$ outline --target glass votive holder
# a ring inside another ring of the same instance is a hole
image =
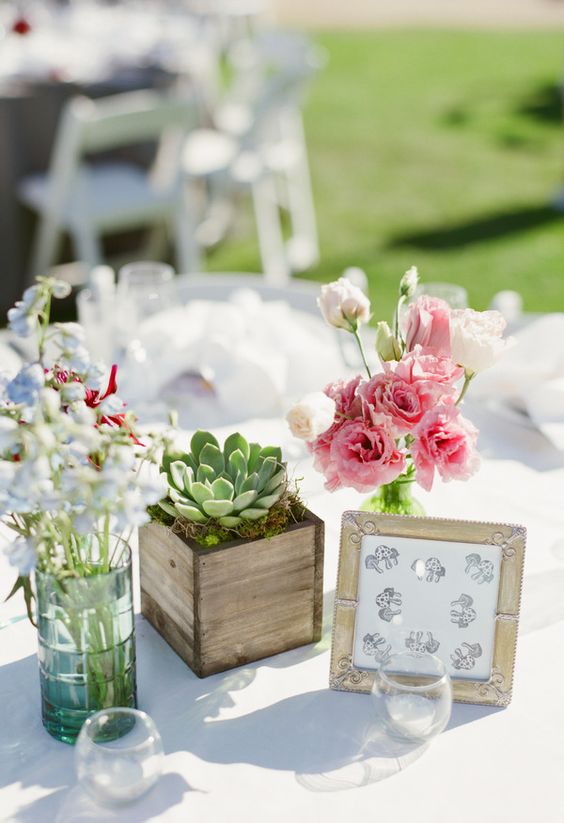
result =
[[[449,721],[452,708],[452,684],[443,662],[433,655],[426,653],[405,652],[392,655],[382,662],[376,674],[372,692],[373,703],[377,717],[392,738],[420,743],[428,742],[443,731]]]
[[[127,264],[119,270],[117,291],[119,299],[128,306],[129,312],[134,306],[137,321],[142,321],[146,318],[175,304],[173,290],[175,273],[173,268],[167,264],[150,261],[140,261]]]
[[[99,711],[86,720],[82,727],[76,743],[75,759],[77,774],[80,783],[95,800],[104,805],[124,805],[137,799],[152,787],[161,774],[164,754],[161,737],[152,719],[144,712],[134,709],[117,707]]]

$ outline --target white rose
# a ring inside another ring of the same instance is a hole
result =
[[[328,324],[351,331],[356,329],[357,325],[368,322],[370,315],[370,302],[361,289],[355,286],[345,278],[340,279],[324,286],[321,289],[321,295],[318,299],[318,305],[325,320]]]
[[[491,366],[495,363],[513,341],[501,338],[506,326],[506,321],[498,311],[488,311],[480,312],[469,309],[460,309],[451,311],[450,325],[451,333],[451,356],[453,361],[464,368],[467,373],[478,373]]]
[[[333,424],[336,406],[334,401],[322,392],[316,392],[307,395],[288,412],[286,419],[294,436],[307,441],[312,441],[325,431]]]

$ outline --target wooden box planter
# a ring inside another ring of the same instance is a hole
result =
[[[142,612],[162,636],[200,678],[270,656],[320,639],[322,627],[324,524],[317,516],[307,510],[305,520],[291,526],[283,533],[272,538],[249,541],[237,540],[209,549],[172,532],[169,528],[153,523],[141,528],[139,541]]]

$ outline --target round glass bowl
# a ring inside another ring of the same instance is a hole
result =
[[[442,661],[431,654],[406,652],[392,655],[383,661],[376,673],[372,693],[373,701],[377,716],[391,737],[421,743],[429,741],[442,732],[449,722],[452,706],[452,686],[450,678]]]
[[[86,720],[77,739],[75,758],[78,778],[81,784],[95,800],[105,805],[122,805],[134,801],[150,789],[161,774],[163,759],[163,748],[160,735],[152,719],[142,711],[126,708],[110,708],[96,713]]]

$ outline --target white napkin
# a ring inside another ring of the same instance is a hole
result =
[[[564,451],[564,376],[537,386],[525,401],[526,408],[532,420],[540,431],[560,450]]]
[[[477,376],[471,388],[473,398],[481,398],[490,405],[499,407],[509,412],[514,411],[516,419],[520,413],[524,422],[535,425],[558,449],[564,449],[564,314],[552,314],[539,318],[514,335],[516,344],[490,369]]]
[[[130,343],[126,359],[120,370],[120,394],[139,414],[141,404],[152,404],[161,399],[168,405],[184,405],[183,423],[200,425],[199,418],[207,416],[218,424],[260,416],[283,416],[292,401],[309,392],[322,390],[327,383],[343,376],[344,368],[334,333],[321,319],[293,309],[283,301],[262,301],[258,294],[249,289],[241,289],[233,294],[229,302],[194,301],[183,307],[176,307],[152,316],[139,328],[136,340]],[[193,396],[185,376],[195,372],[203,375],[210,384],[210,391]],[[184,385],[189,387],[182,398]]]

